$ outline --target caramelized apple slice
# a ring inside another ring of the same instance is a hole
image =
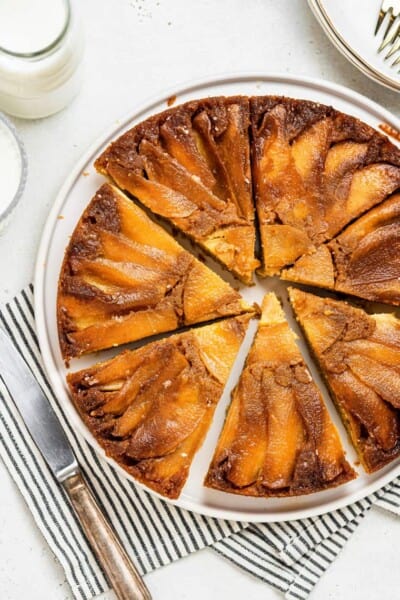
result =
[[[177,382],[173,382],[165,392],[159,395],[148,412],[144,420],[135,430],[130,439],[127,451],[128,456],[137,460],[167,455],[176,449],[193,431],[203,418],[206,411],[206,405],[199,397],[199,390],[196,385],[189,384],[178,386]]]
[[[314,247],[307,234],[297,228],[290,225],[267,225],[260,225],[261,238],[263,246],[264,262],[264,266],[258,271],[262,275],[273,275],[280,271],[282,264],[292,264],[301,256],[312,251]]]
[[[346,205],[347,214],[350,219],[356,216],[382,201],[390,194],[400,187],[400,169],[391,165],[381,164],[369,166],[355,173],[352,180]],[[333,234],[338,233],[333,230]]]
[[[208,427],[208,421],[204,418],[200,425],[177,447],[175,451],[161,458],[157,458],[145,459],[138,463],[137,468],[140,474],[140,479],[148,486],[154,489],[158,492],[170,498],[175,498],[179,497],[179,493],[186,481],[190,467],[191,461],[193,456],[202,443]]]
[[[307,192],[300,176],[296,169],[286,129],[286,112],[282,105],[278,105],[267,114],[265,120],[265,128],[269,130],[269,135],[264,144],[262,157],[258,168],[260,173],[258,180],[259,194],[261,201],[259,215],[261,226],[265,221],[269,210],[274,211],[283,224],[294,225],[301,223],[307,215]],[[263,210],[263,202],[264,198],[267,211]],[[273,199],[273,203],[268,202],[269,198]]]
[[[384,282],[397,279],[400,272],[400,264],[399,253],[400,249],[399,234],[399,223],[392,223],[369,233],[360,241],[357,248],[355,248],[348,263],[346,274],[350,284],[356,288],[365,285]],[[345,281],[342,285],[346,285]]]
[[[266,418],[261,383],[246,370],[242,375],[236,392],[239,404],[239,420],[235,438],[230,449],[229,469],[226,475],[229,480],[237,487],[249,486],[257,480],[262,469],[264,462],[267,443],[266,432]]]
[[[113,430],[113,435],[116,437],[124,437],[140,425],[146,417],[150,410],[152,405],[152,400],[147,396],[146,396],[138,401],[131,404],[126,408],[124,413],[115,423]]]
[[[332,201],[326,211],[326,217],[329,224],[327,232],[327,237],[331,237],[337,234],[349,222],[383,200],[400,186],[400,167],[384,164],[374,164],[358,170],[345,180],[341,182],[340,187],[335,190]]]
[[[376,363],[389,366],[397,371],[400,370],[400,344],[397,348],[390,345],[390,340],[386,340],[387,344],[374,342],[371,335],[371,338],[367,340],[363,339],[352,341],[352,351],[363,359],[364,356],[370,358]]]
[[[332,123],[330,117],[319,121],[307,129],[294,140],[291,147],[292,155],[296,169],[302,179],[308,187],[321,185],[322,174],[329,146]]]
[[[155,213],[160,215],[169,219],[184,218],[188,217],[194,214],[198,210],[197,204],[188,199],[188,197],[176,190],[172,190],[167,186],[155,181],[145,179],[136,174],[132,174],[129,179],[129,191],[133,194],[146,206]],[[121,181],[122,185],[125,182]]]
[[[228,122],[225,130],[218,138],[218,153],[225,167],[238,211],[239,215],[244,217],[252,222],[254,219],[254,210],[252,200],[250,163],[250,156],[248,138],[249,116],[248,107],[244,108],[243,104],[231,104],[227,109]],[[252,256],[249,252],[248,256]]]
[[[358,143],[350,141],[345,141],[334,145],[329,150],[326,156],[324,167],[324,175],[328,189],[332,190],[333,194],[343,182],[346,185],[352,182],[350,176],[357,168],[363,164],[368,150],[368,143]],[[343,192],[345,190],[339,190]]]
[[[123,383],[126,379],[131,377],[139,368],[147,357],[148,353],[144,351],[139,355],[137,353],[134,357],[128,352],[122,352],[112,360],[99,364],[92,368],[86,370],[84,378],[85,386],[89,388],[93,386],[97,386],[102,389],[116,381],[119,381],[122,375],[121,385],[117,389],[121,389]]]
[[[386,365],[365,356],[361,356],[353,353],[347,360],[349,366],[355,376],[372,389],[384,400],[396,408],[400,408],[400,378],[398,373]]]
[[[333,425],[328,414],[323,415],[322,431],[318,445],[318,456],[323,475],[324,480],[329,481],[334,480],[339,475],[343,468],[343,449],[336,429]]]
[[[387,314],[375,314],[373,318],[376,326],[371,335],[371,340],[388,346],[395,349],[400,349],[400,321],[392,314],[385,313]]]
[[[356,379],[351,373],[346,372],[342,374],[333,374],[331,377],[331,386],[337,398],[340,399],[345,410],[355,417],[362,423],[369,433],[384,450],[390,450],[397,444],[397,432],[396,417],[393,411],[388,408],[385,404],[373,390]]]
[[[83,259],[73,265],[75,274],[90,278],[91,276],[100,278],[107,284],[114,285],[123,288],[128,288],[140,284],[141,282],[150,283],[156,285],[160,276],[159,272],[130,262],[116,262],[106,259],[100,258],[94,261],[90,261]]]
[[[236,356],[238,347],[243,337],[243,327],[247,327],[248,317],[245,316],[235,321],[228,321],[224,320],[214,324],[211,328],[204,327],[193,330],[193,338],[199,352],[202,361],[211,376],[221,383],[227,381],[232,366]]]
[[[111,345],[116,346],[178,328],[178,320],[175,312],[173,308],[160,306],[157,312],[150,310],[145,310],[138,312],[132,312],[125,316],[116,316],[108,320],[68,334],[68,340],[74,356],[89,352],[94,349],[98,350],[110,347]]]
[[[180,112],[167,119],[160,127],[160,136],[168,153],[181,165],[189,172],[198,177],[206,187],[213,189],[216,184],[216,180],[211,170],[202,156],[197,147],[191,121],[188,115]]]
[[[158,183],[178,192],[184,197],[189,199],[202,209],[209,207],[222,212],[225,208],[225,203],[220,200],[207,189],[201,182],[191,175],[166,153],[162,151],[156,146],[145,140],[140,143],[140,155],[144,158],[146,170],[150,178]]]
[[[264,371],[263,376],[263,391],[268,412],[267,439],[267,447],[264,459],[262,482],[267,488],[276,489],[290,487],[295,469],[298,452],[302,447],[304,439],[304,428],[302,420],[296,409],[293,388],[278,385],[272,372]]]
[[[154,286],[136,286],[129,289],[106,285],[86,276],[85,280],[75,276],[72,281],[65,280],[65,293],[59,295],[59,303],[66,314],[68,321],[67,325],[71,332],[89,327],[98,324],[104,324],[116,315],[126,315],[130,312],[153,307],[161,303],[165,294],[158,288]]]
[[[325,304],[325,299],[303,293],[299,290],[293,288],[289,288],[289,298],[297,317],[301,316],[300,324],[305,327],[306,323],[306,332],[307,338],[315,351],[321,353],[327,350],[345,334],[347,318],[345,314],[333,305]]]
[[[204,247],[211,256],[217,256],[220,262],[230,268],[232,272],[246,284],[252,285],[252,273],[259,265],[259,261],[253,258],[248,258],[254,254],[255,237],[253,227],[241,224],[240,226],[225,227],[209,235],[204,243]]]
[[[335,285],[335,275],[334,266],[331,253],[329,249],[326,245],[321,245],[311,255],[303,255],[298,259],[293,267],[283,270],[280,277],[285,280],[294,281],[309,285],[313,285],[324,288],[333,289]]]
[[[175,351],[174,347],[170,345],[166,343],[155,348],[152,354],[149,353],[143,357],[143,362],[138,365],[133,372],[130,365],[126,370],[126,381],[119,391],[118,395],[104,405],[103,410],[104,414],[111,413],[117,414],[124,411],[134,402],[139,394],[141,402],[148,399],[151,400],[151,396],[158,393],[164,382],[177,377],[184,368],[187,367],[187,363],[182,355]],[[154,363],[159,363],[159,369],[157,375],[154,374]],[[103,374],[103,382],[110,370],[106,368],[107,373]],[[151,390],[146,389],[151,383]],[[113,360],[109,365],[113,366]],[[132,361],[135,365],[137,361]],[[150,399],[146,396],[150,394]],[[104,390],[104,386],[100,388]]]
[[[239,312],[247,306],[239,299],[238,295],[229,284],[225,283],[225,295],[223,295],[223,289],[224,285],[220,278],[213,272],[209,269],[205,273],[204,266],[197,261],[188,272],[183,292],[183,309],[186,323],[191,324],[203,320],[215,318],[216,315],[223,316],[230,314],[235,311]]]
[[[153,270],[159,268],[161,263],[166,268],[173,268],[174,263],[179,257],[178,249],[174,248],[172,253],[168,248],[162,249],[145,244],[141,244],[131,241],[123,236],[119,236],[107,231],[100,231],[100,238],[104,255],[108,259],[115,262],[126,262],[135,263]]]
[[[151,244],[151,248],[167,252],[173,256],[181,253],[182,249],[176,242],[173,237],[168,235],[163,228],[149,218],[144,211],[132,202],[128,202],[125,196],[124,196],[113,187],[108,186],[105,193],[110,194],[111,187],[118,210],[119,223],[120,231],[117,232],[136,243],[143,245]],[[182,199],[178,199],[177,206],[177,210],[192,214],[195,209],[195,206],[184,204]],[[99,190],[104,194],[104,186]],[[151,194],[152,187],[149,191]],[[173,199],[169,198],[172,203]],[[157,192],[155,196],[157,199]]]
[[[197,134],[196,137],[198,146],[208,165],[211,172],[215,174],[216,181],[214,190],[217,196],[226,202],[230,200],[236,201],[235,195],[231,185],[225,165],[219,154],[217,143],[213,136],[212,127],[209,115],[204,110],[197,114],[193,120],[193,126]]]

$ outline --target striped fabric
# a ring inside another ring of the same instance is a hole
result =
[[[139,489],[116,473],[113,468],[97,456],[88,444],[71,428],[59,403],[52,393],[45,376],[36,338],[33,309],[33,289],[31,285],[0,311],[0,324],[10,335],[47,396],[62,423],[84,472],[107,517],[118,534],[129,555],[133,557],[140,571],[144,574],[207,546],[239,567],[278,589],[289,599],[305,599],[324,572],[334,559],[373,504],[400,515],[400,478],[369,497],[346,508],[320,517],[283,523],[250,525],[243,523],[208,518],[176,508]],[[37,524],[52,550],[62,565],[75,598],[89,600],[107,589],[107,584],[64,492],[56,482],[30,437],[5,387],[0,378],[0,455],[23,496]]]

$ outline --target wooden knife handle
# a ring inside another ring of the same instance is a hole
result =
[[[79,473],[71,476],[61,483],[68,494],[90,544],[95,552],[107,578],[119,600],[151,600],[151,596],[140,575],[126,553],[113,530],[106,520],[81,474]]]

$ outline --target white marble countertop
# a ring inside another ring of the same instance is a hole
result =
[[[29,163],[29,174],[25,194],[10,226],[0,237],[0,302],[6,301],[31,280],[37,246],[45,219],[60,185],[71,168],[88,146],[106,127],[146,98],[194,78],[249,71],[282,72],[325,78],[348,86],[374,99],[400,116],[400,97],[370,81],[347,62],[331,45],[312,16],[304,0],[86,0],[79,3],[86,30],[86,75],[82,92],[66,110],[45,120],[31,122],[14,120],[25,142]],[[71,600],[71,595],[63,573],[37,529],[18,492],[0,462],[0,600]],[[400,520],[374,508],[311,595],[312,599],[356,600],[395,599],[399,585],[398,548]],[[227,563],[209,550],[205,550],[149,575],[146,579],[156,600],[219,598],[241,599],[246,596],[253,600],[281,598],[280,594]]]

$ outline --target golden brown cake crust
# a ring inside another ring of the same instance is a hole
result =
[[[130,193],[151,210],[170,221],[245,283],[251,283],[253,270],[260,264],[254,257],[255,233],[252,193],[248,129],[250,123],[248,98],[232,96],[212,98],[189,102],[165,111],[148,119],[134,127],[111,144],[95,162],[96,169],[114,180],[118,186]]]
[[[232,402],[211,464],[204,485],[220,490],[247,496],[294,496],[311,493],[334,487],[353,479],[356,475],[345,458],[338,434],[331,420],[322,398],[303,360],[276,297],[269,293],[264,299],[262,316],[257,333],[238,384],[233,393]]]
[[[85,424],[108,455],[140,482],[166,497],[177,498],[187,478],[193,457],[201,445],[209,427],[216,405],[221,395],[234,360],[246,330],[250,316],[243,315],[151,343],[136,350],[120,353],[116,358],[68,376],[68,383],[74,404]]]
[[[254,192],[263,249],[264,265],[260,274],[267,275],[278,274],[282,268],[292,264],[301,256],[313,252],[320,244],[336,235],[350,222],[400,188],[400,150],[384,136],[369,126],[355,118],[337,111],[331,107],[302,100],[273,96],[251,98],[252,142],[252,164]]]
[[[369,315],[361,309],[351,306],[345,302],[316,296],[291,288],[289,296],[297,318],[304,332],[331,392],[333,398],[363,465],[368,472],[376,471],[400,455],[400,322],[391,314],[381,314]]]
[[[71,238],[60,275],[57,306],[59,337],[63,356],[67,361],[72,357],[136,340],[191,324],[241,313],[250,309],[235,290],[178,244],[169,234],[156,224],[138,207],[113,186],[105,183],[98,191],[81,218]]]

